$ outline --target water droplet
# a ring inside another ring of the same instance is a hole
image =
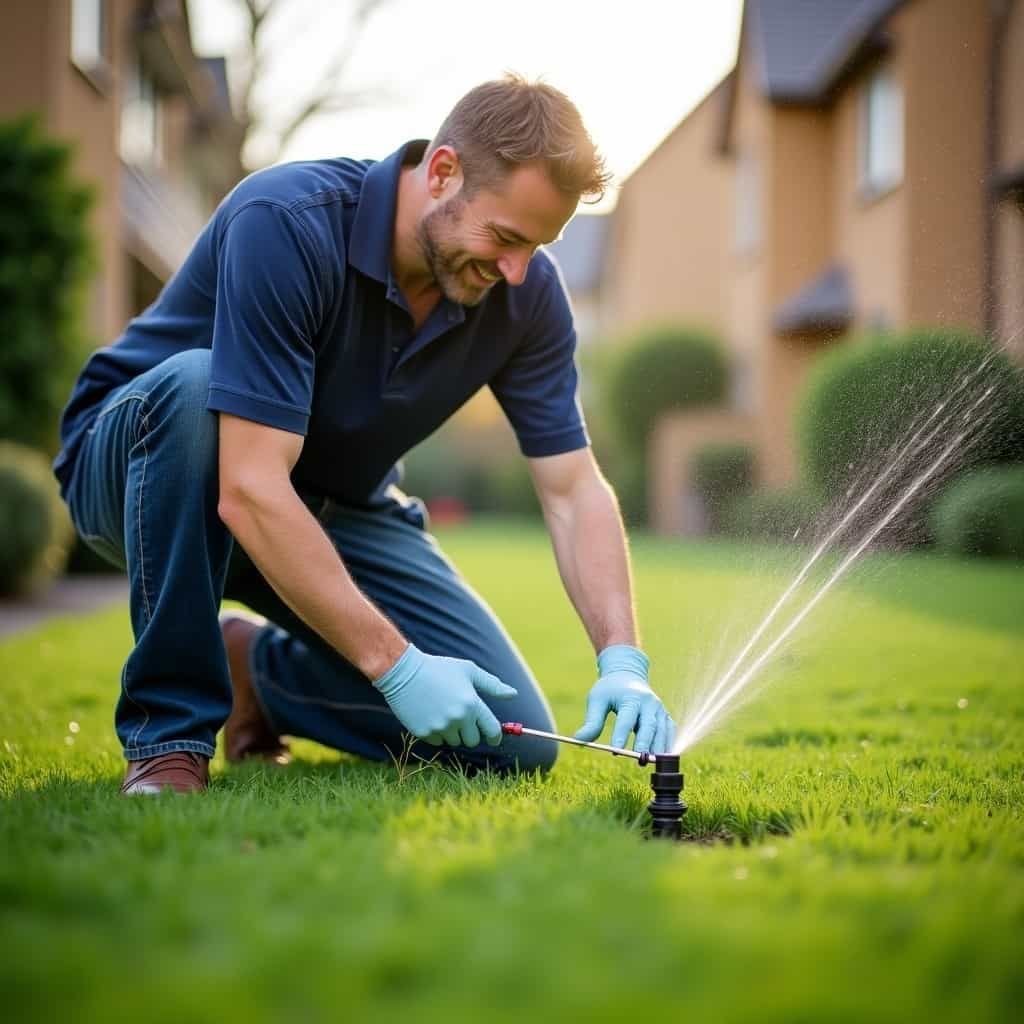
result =
[[[967,708],[969,703],[967,698],[960,698],[957,702],[957,706],[960,710]]]
[[[70,733],[75,734],[79,733],[80,729],[80,725],[75,721],[71,721],[68,725],[68,729]]]
[[[69,746],[73,745],[75,741],[73,736],[67,735],[64,739],[65,744]]]
[[[734,879],[738,881],[742,881],[747,879],[749,873],[747,867],[740,867],[736,868],[733,874]]]
[[[761,856],[766,859],[775,859],[779,853],[776,847],[769,845],[762,848],[761,852]]]

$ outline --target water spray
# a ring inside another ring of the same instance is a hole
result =
[[[941,403],[897,452],[893,461],[815,550],[796,578],[779,599],[691,719],[684,724],[677,738],[674,750],[678,754],[689,748],[711,729],[716,720],[738,696],[776,651],[886,526],[891,522],[918,491],[952,460],[977,442],[988,422],[987,416],[975,420],[975,413],[992,395],[994,387],[990,386],[967,407],[932,426],[933,422],[947,407],[947,401]],[[898,467],[902,468],[905,458],[927,448],[940,434],[948,430],[955,422],[960,430],[918,476],[903,488],[899,498],[856,544],[816,592],[756,659],[734,679],[758,641],[817,561],[851,522],[856,514]],[[989,363],[991,354],[977,370],[967,376],[960,387],[965,385]]]
[[[680,755],[671,753],[655,754],[635,751],[610,745],[584,741],[565,735],[528,728],[519,723],[508,722],[500,725],[504,734],[520,736],[525,735],[593,749],[636,760],[641,767],[654,764],[655,768],[651,778],[651,787],[655,796],[646,807],[652,818],[652,836],[658,838],[682,839],[681,820],[688,808],[681,798],[685,778],[680,770]]]

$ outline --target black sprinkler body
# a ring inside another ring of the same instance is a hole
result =
[[[603,744],[588,742],[554,733],[527,728],[520,723],[507,722],[501,725],[502,731],[509,735],[527,735],[604,751],[616,756],[623,756],[635,759],[642,767],[653,763],[655,767],[651,780],[654,797],[647,807],[652,819],[652,838],[682,839],[681,820],[688,808],[681,798],[685,778],[680,770],[680,758],[678,754],[649,754]]]
[[[655,768],[651,778],[651,787],[654,793],[654,797],[647,807],[652,819],[652,838],[682,839],[681,819],[688,809],[681,797],[685,777],[680,770],[680,755],[660,754],[654,756]]]

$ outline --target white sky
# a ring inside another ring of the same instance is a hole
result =
[[[343,155],[380,159],[410,137],[430,137],[454,102],[471,87],[511,69],[532,77],[541,76],[571,96],[618,181],[629,174],[731,67],[735,57],[742,0],[640,0],[606,5],[590,0],[518,0],[511,4],[485,5],[464,0],[389,0],[369,21],[345,82],[352,87],[383,87],[390,96],[370,108],[323,116],[301,129],[284,155],[284,160]],[[283,0],[279,22],[271,29],[279,41],[273,53],[273,76],[262,99],[268,110],[288,111],[345,38],[352,3],[345,0]],[[242,0],[188,0],[194,45],[199,54],[233,54],[243,25],[238,15]],[[614,189],[603,204],[595,209],[608,210],[614,203]]]

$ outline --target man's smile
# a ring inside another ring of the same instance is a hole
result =
[[[473,260],[471,263],[472,268],[485,284],[490,285],[502,280],[502,275],[499,273],[493,273],[477,261]]]

